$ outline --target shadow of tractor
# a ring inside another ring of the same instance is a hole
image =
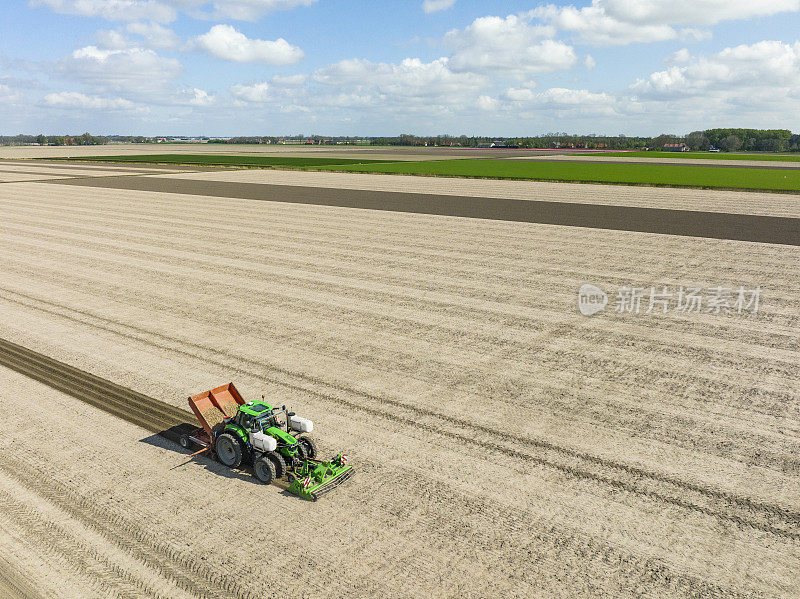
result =
[[[199,464],[206,470],[218,476],[238,480],[262,486],[266,486],[253,475],[252,465],[243,463],[239,468],[233,469],[226,466],[217,461],[206,452],[194,454],[200,447],[187,449],[181,446],[178,440],[182,434],[188,434],[196,430],[195,426],[185,423],[142,438],[139,442],[185,455],[189,459],[171,469],[177,469],[192,463]],[[289,483],[282,479],[273,481],[271,485],[283,490],[282,494],[295,499],[302,499],[288,492]]]

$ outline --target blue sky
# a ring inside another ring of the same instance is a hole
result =
[[[3,3],[0,24],[0,134],[92,131],[99,134],[276,135],[287,134],[368,135],[427,134],[532,135],[556,131],[605,134],[681,133],[714,126],[780,127],[800,132],[800,0],[596,0],[580,2],[481,2],[473,0],[224,0],[34,0]]]

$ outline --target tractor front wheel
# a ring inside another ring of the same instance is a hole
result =
[[[306,436],[298,438],[298,442],[301,450],[305,458],[315,459],[318,453],[316,444],[312,438]]]
[[[276,477],[276,472],[275,463],[265,455],[255,460],[253,468],[254,474],[262,483],[267,484],[271,483]]]
[[[218,436],[215,443],[215,449],[220,462],[231,468],[235,468],[239,467],[242,461],[243,453],[241,445],[237,439],[232,434],[224,433]]]
[[[264,456],[272,461],[275,467],[276,475],[277,478],[281,478],[286,473],[287,469],[287,463],[284,457],[280,453],[274,452],[270,452]]]
[[[188,434],[184,433],[179,438],[179,443],[183,448],[188,449],[189,449],[191,445],[191,441]]]

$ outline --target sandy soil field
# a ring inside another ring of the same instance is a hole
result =
[[[105,166],[98,166],[85,164],[45,163],[30,161],[0,161],[0,183],[27,181],[37,181],[70,177],[117,176],[145,174],[181,173],[187,170],[180,167],[167,170],[150,168],[132,167],[124,165]]]
[[[0,336],[184,409],[187,395],[233,380],[247,398],[264,394],[312,419],[324,454],[347,450],[359,474],[317,503],[308,503],[202,458],[191,459],[174,444],[9,370],[0,369],[0,399],[7,421],[0,434],[0,572],[25,572],[31,585],[43,596],[190,596],[507,597],[796,597],[800,550],[800,406],[798,402],[800,247],[556,226],[27,182],[1,184]],[[576,310],[577,289],[588,281],[611,291],[622,286],[762,287],[757,314],[628,314],[609,310],[588,319]],[[702,201],[695,191],[635,189],[643,198],[658,193],[661,202]],[[785,196],[769,196],[784,214],[798,209]],[[411,185],[410,177],[394,183],[367,175],[376,184]],[[736,203],[728,192],[707,201]],[[561,186],[576,194],[585,186]]]
[[[313,172],[252,169],[248,170],[222,170],[200,173],[186,173],[155,175],[162,178],[301,186],[379,191],[467,196],[581,203],[706,211],[774,216],[800,217],[800,195],[668,188],[647,188],[618,185],[602,185],[524,181],[405,176],[374,174]]]

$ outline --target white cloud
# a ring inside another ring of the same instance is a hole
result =
[[[371,90],[371,95],[385,95],[389,101],[399,98],[439,98],[446,97],[453,102],[458,102],[462,94],[472,93],[486,86],[488,82],[484,77],[471,73],[455,73],[449,67],[448,58],[441,58],[427,63],[415,58],[406,58],[398,64],[376,63],[359,59],[344,60],[317,70],[314,74],[314,81],[328,85],[349,88],[359,93],[365,90]]]
[[[188,105],[203,107],[210,106],[216,103],[216,97],[215,97],[204,90],[196,88],[193,88],[184,90],[183,95],[184,100]]]
[[[508,88],[503,95],[504,99],[514,102],[528,102],[534,100],[535,94],[530,88]]]
[[[238,84],[230,87],[230,91],[234,98],[242,102],[253,103],[261,103],[293,101],[302,98],[305,94],[305,88],[308,78],[304,73],[286,76],[274,76],[267,82],[258,82],[248,85]]]
[[[445,10],[451,8],[455,4],[456,0],[424,0],[422,7],[423,11],[427,14]]]
[[[534,101],[539,104],[557,107],[577,107],[600,106],[611,106],[616,100],[612,95],[602,92],[601,93],[591,92],[585,89],[577,90],[562,88],[551,88],[535,96]]]
[[[710,32],[689,27],[676,32],[675,25],[711,25],[724,21],[750,18],[800,10],[800,0],[672,0],[668,2],[661,0],[592,0],[591,5],[580,8],[573,6],[546,5],[532,10],[529,14],[541,19],[562,30],[573,32],[579,42],[596,45],[621,45],[638,42],[655,42],[679,38],[685,41],[702,41],[710,38]]]
[[[0,103],[7,105],[14,105],[22,101],[23,96],[20,90],[0,82]]]
[[[60,14],[71,14],[89,17],[99,17],[111,20],[121,20],[126,21],[143,19],[160,22],[169,22],[175,20],[177,13],[174,8],[163,2],[152,0],[29,0],[32,7],[45,6]]]
[[[486,95],[480,95],[477,100],[477,105],[479,109],[486,111],[494,111],[498,108],[499,104],[498,100]]]
[[[680,51],[674,56],[686,66],[672,66],[665,70],[652,73],[648,78],[638,80],[631,87],[633,92],[652,99],[666,99],[723,93],[729,99],[752,96],[755,92],[766,91],[776,97],[797,92],[800,87],[800,41],[790,45],[779,41],[764,41],[751,45],[743,45],[727,48],[709,57],[691,58],[688,52]]]
[[[594,45],[622,45],[637,42],[651,42],[668,40],[677,37],[676,31],[671,26],[660,24],[637,24],[621,21],[606,14],[603,8],[597,5],[598,0],[594,0],[593,5],[579,9],[572,6],[563,7],[552,5],[543,6],[533,10],[531,14],[562,30],[573,32],[578,42]]]
[[[199,18],[216,19],[232,19],[250,21],[256,21],[270,11],[287,10],[299,7],[310,6],[318,0],[218,0],[212,2],[208,0],[161,0],[161,1],[185,10],[191,15]],[[211,11],[205,8],[211,4]]]
[[[197,18],[221,19],[225,18],[254,21],[273,10],[285,10],[303,6],[309,6],[318,0],[220,0],[216,1],[202,0],[29,0],[31,7],[46,6],[58,13],[103,18],[110,20],[135,21],[146,20],[164,23],[174,21],[177,17],[178,11],[183,11]]]
[[[243,101],[254,103],[264,103],[273,99],[270,93],[270,88],[269,84],[264,82],[248,85],[235,85],[230,88],[232,95],[236,98]]]
[[[95,33],[95,38],[100,48],[111,50],[119,50],[126,49],[129,45],[126,37],[118,31],[114,30],[100,30]]]
[[[672,64],[684,64],[688,63],[691,59],[691,55],[690,51],[686,48],[682,48],[671,55],[671,56],[664,60],[664,63],[669,65]]]
[[[577,62],[577,58],[572,47],[560,41],[549,39],[555,31],[552,27],[530,25],[528,18],[515,15],[510,15],[504,18],[495,16],[480,17],[463,30],[451,30],[444,36],[444,43],[454,49],[450,58],[450,68],[456,72],[479,72],[520,76],[530,73],[552,72],[572,68]]]
[[[550,88],[538,93],[528,88],[508,88],[501,95],[503,102],[501,108],[505,110],[507,114],[512,114],[522,119],[533,119],[540,120],[544,115],[561,118],[618,117],[624,110],[624,103],[614,95],[602,92],[594,92],[584,89]]]
[[[174,31],[155,22],[132,22],[127,25],[126,30],[130,33],[143,37],[143,45],[156,49],[168,49],[177,47],[180,43],[180,37]]]
[[[94,35],[99,47],[108,50],[122,50],[134,47],[144,47],[154,49],[169,49],[176,48],[180,43],[180,38],[170,29],[154,22],[131,22],[125,28],[125,32],[139,36],[134,43],[120,30],[100,30]]]
[[[190,47],[201,49],[218,58],[236,62],[258,62],[271,65],[285,65],[298,63],[304,56],[304,52],[299,48],[290,44],[282,38],[273,41],[250,39],[230,25],[215,25],[206,34],[196,37]]]
[[[279,75],[274,76],[271,80],[275,85],[290,88],[299,87],[303,85],[307,82],[308,78],[307,74],[296,74],[294,75],[289,75],[285,76]]]
[[[693,28],[684,28],[679,31],[678,34],[679,39],[686,42],[701,42],[710,40],[713,36],[712,32],[708,30]]]
[[[152,50],[138,48],[122,49],[102,49],[95,46],[87,46],[73,52],[71,56],[60,60],[55,63],[56,72],[65,77],[83,82],[104,91],[127,92],[137,95],[144,95],[165,89],[169,81],[175,79],[183,70],[177,59],[162,58]]]
[[[91,96],[76,92],[60,92],[46,95],[43,100],[43,104],[51,107],[75,109],[110,110],[130,110],[135,108],[135,104],[123,98],[107,98],[96,96]]]
[[[589,70],[593,70],[594,69],[596,65],[596,61],[595,60],[591,55],[587,55],[584,61],[584,63],[585,67]]]
[[[736,20],[800,10],[800,0],[672,0],[668,1],[660,0],[593,0],[593,5],[602,8],[608,16],[620,21],[641,24],[712,25],[727,20]]]

